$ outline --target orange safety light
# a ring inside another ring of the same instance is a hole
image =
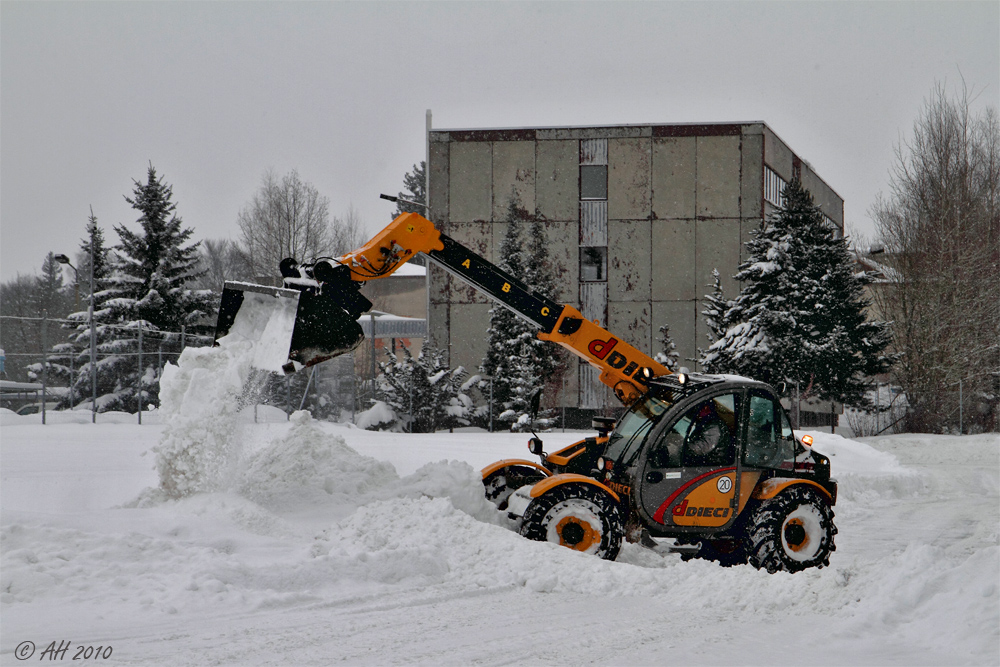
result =
[[[813,443],[813,437],[810,435],[803,435],[801,439],[801,442],[805,445],[811,447]]]

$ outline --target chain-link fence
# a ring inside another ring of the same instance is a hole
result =
[[[91,421],[122,421],[123,413],[105,414],[101,409],[101,395],[91,382],[79,382],[81,368],[91,362],[91,349],[85,338],[75,345],[70,340],[79,333],[65,326],[79,326],[79,320],[2,316],[0,348],[4,349],[0,371],[0,407],[27,413],[41,413],[44,424],[47,412],[70,410],[91,413]],[[262,383],[257,404],[277,409],[286,416],[299,409],[309,409],[316,418],[334,421],[352,421],[357,411],[368,408],[371,391],[370,384],[357,376],[354,357],[345,355],[290,376],[273,375]],[[126,360],[130,377],[138,378],[133,387],[126,387],[120,392],[130,396],[130,411],[137,423],[142,423],[143,415],[150,421],[150,406],[158,403],[158,382],[167,363],[176,363],[185,348],[212,345],[213,336],[183,330],[174,332],[97,323],[101,327],[118,329],[130,351],[106,352],[96,351],[96,362],[113,357]],[[276,410],[261,411],[254,407],[254,420],[273,420]]]

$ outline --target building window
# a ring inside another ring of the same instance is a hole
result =
[[[776,207],[784,207],[785,201],[783,193],[787,183],[775,172],[765,164],[764,171],[764,200]]]
[[[608,139],[586,139],[580,141],[580,200],[608,200]]]
[[[604,138],[580,140],[579,185],[580,189],[579,280],[580,311],[589,320],[603,322],[607,319],[608,221],[608,140]],[[583,362],[579,368],[579,406],[587,408],[601,408],[607,399],[607,390],[599,379],[600,372]]]
[[[580,282],[599,282],[607,280],[607,247],[580,247]]]
[[[607,179],[607,165],[580,165],[580,193],[581,200],[606,200],[608,192]]]

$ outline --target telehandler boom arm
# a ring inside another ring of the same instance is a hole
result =
[[[648,378],[668,374],[669,370],[646,354],[583,316],[572,306],[559,304],[534,292],[522,282],[438,230],[430,220],[416,213],[403,213],[363,246],[338,258],[324,258],[303,266],[286,259],[281,266],[286,288],[297,289],[314,299],[322,296],[322,315],[310,317],[315,308],[300,300],[290,357],[307,366],[352,349],[359,341],[342,349],[303,353],[294,345],[294,339],[317,341],[322,337],[299,330],[312,320],[329,328],[329,301],[338,304],[353,320],[371,304],[356,292],[362,283],[389,276],[418,253],[423,253],[434,263],[489,296],[539,328],[538,338],[559,344],[601,371],[600,380],[613,389],[619,400],[628,405],[642,395]],[[220,310],[220,323],[216,336],[221,338],[228,330]],[[248,286],[226,283],[227,291],[246,290]],[[228,313],[230,325],[235,313]]]

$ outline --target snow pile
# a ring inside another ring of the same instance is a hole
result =
[[[384,402],[380,401],[376,401],[372,407],[362,412],[357,415],[356,424],[359,428],[369,430],[379,430],[389,427],[398,420],[392,408]]]
[[[503,513],[497,511],[495,506],[485,498],[481,473],[466,463],[457,461],[441,461],[437,463],[426,464],[415,472],[386,489],[383,497],[415,499],[424,498],[447,498],[455,509],[483,522],[507,525]]]
[[[318,664],[337,658],[349,664],[506,664],[510,662],[569,664],[585,650],[591,662],[639,664],[654,655],[683,664],[783,663],[815,662],[817,645],[824,647],[819,661],[835,664],[995,664],[1000,644],[1000,504],[998,493],[1000,437],[898,436],[860,443],[815,432],[817,448],[830,456],[844,492],[837,505],[838,547],[827,569],[769,575],[749,567],[725,568],[625,545],[614,563],[550,544],[526,541],[484,500],[476,467],[459,461],[423,462],[466,455],[477,465],[523,449],[521,436],[473,432],[411,435],[373,432],[319,422],[300,412],[289,423],[247,425],[243,457],[228,488],[130,509],[106,509],[106,472],[131,479],[125,499],[156,478],[137,456],[168,426],[4,426],[0,589],[2,662],[20,642],[54,634],[114,644],[115,654],[133,662],[189,664]],[[924,481],[915,495],[875,492],[908,477]],[[546,434],[551,449],[570,444],[579,434]],[[704,630],[728,623],[726,637],[706,643]],[[413,473],[400,479],[386,460]]]
[[[926,491],[926,481],[922,475],[902,465],[896,456],[891,453],[878,450],[863,442],[849,439],[830,433],[810,432],[814,440],[813,447],[830,459],[832,477],[838,481],[838,497],[867,504],[882,496],[902,498],[914,496]]]
[[[248,462],[239,482],[239,492],[244,496],[267,507],[289,507],[332,498],[343,504],[357,503],[362,497],[399,479],[395,469],[390,463],[363,456],[347,445],[342,436],[326,434],[307,411],[297,411],[290,416],[291,430],[283,437],[274,441],[262,450],[248,457]]]
[[[151,449],[156,455],[156,468],[160,478],[159,496],[177,499],[195,493],[223,489],[232,473],[240,443],[238,436],[237,414],[245,395],[247,382],[250,377],[253,346],[250,342],[221,339],[219,347],[185,348],[176,365],[168,364],[164,367],[160,392],[160,419],[165,426],[159,443]]]

